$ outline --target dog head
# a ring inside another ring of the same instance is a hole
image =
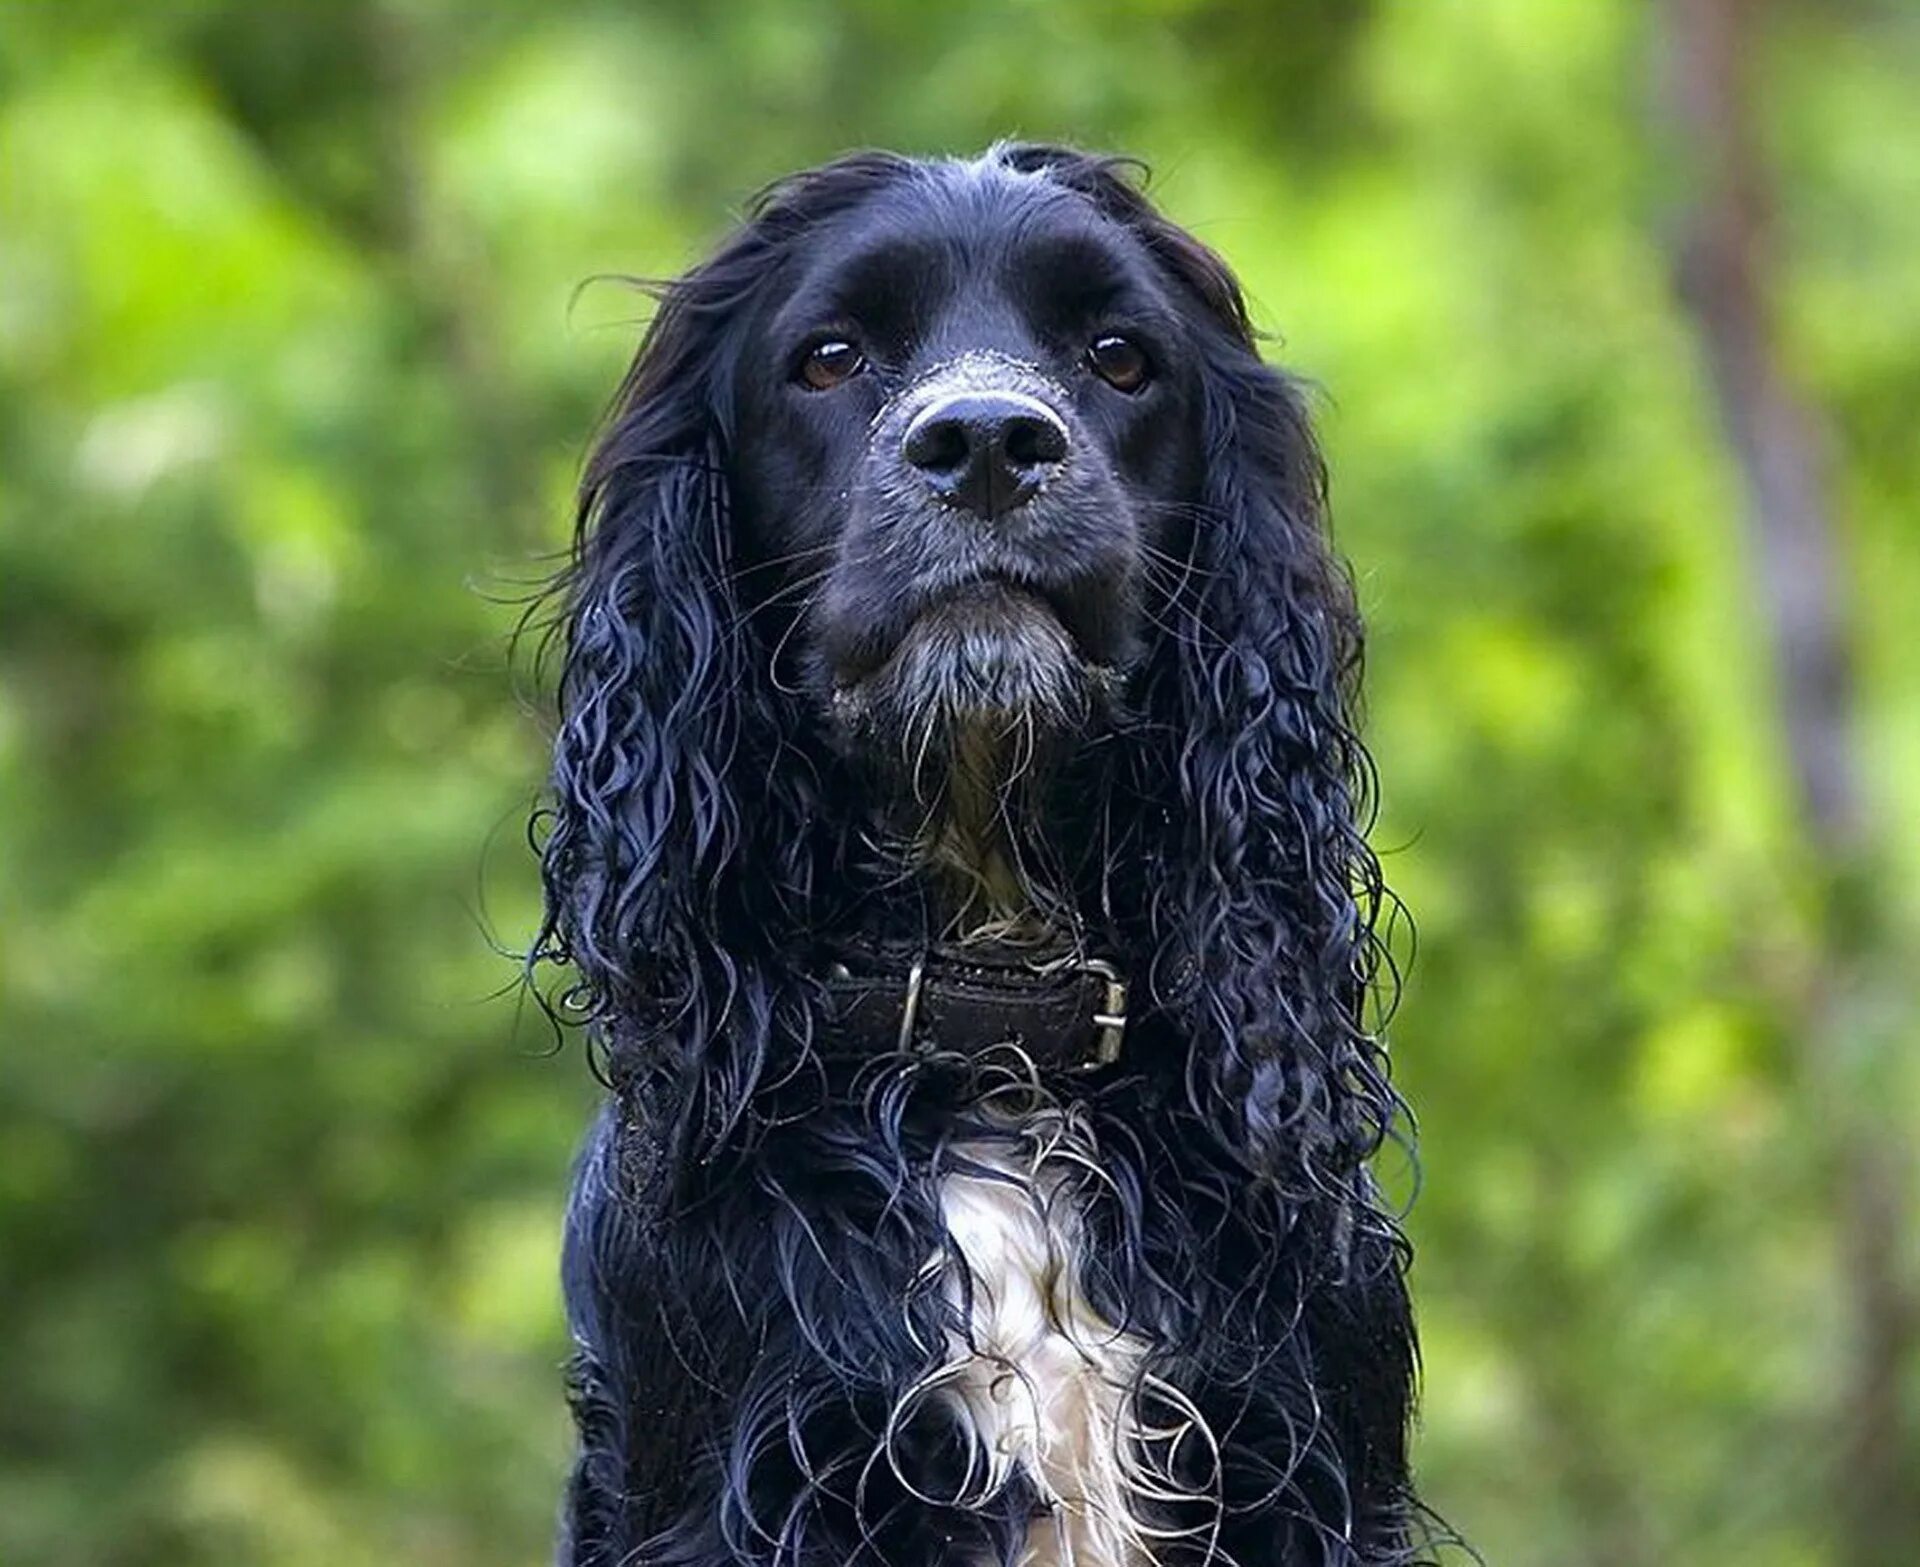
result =
[[[1219,328],[1156,262],[1144,237],[1028,154],[969,163],[908,166],[848,208],[811,223],[745,334],[736,380],[734,483],[748,602],[776,610],[767,618],[813,708],[842,747],[924,805],[949,797],[963,763],[1030,767],[1037,753],[1102,726],[1144,652],[1156,560],[1167,559],[1172,521],[1197,501],[1202,429],[1199,369]]]

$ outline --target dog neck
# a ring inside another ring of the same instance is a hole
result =
[[[955,736],[942,789],[917,837],[917,858],[930,877],[944,927],[963,939],[1042,940],[1055,925],[1047,911],[1059,903],[1037,871],[1049,858],[1040,832],[1042,789],[1034,765],[1032,740],[1016,727],[980,722],[966,725]]]

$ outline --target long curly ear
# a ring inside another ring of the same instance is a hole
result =
[[[548,829],[541,852],[546,911],[532,960],[571,963],[577,977],[562,1010],[589,1025],[601,1065],[616,1087],[671,1083],[706,1131],[720,1133],[743,1108],[763,1066],[772,1024],[772,986],[763,961],[781,926],[767,900],[804,898],[804,801],[769,759],[783,729],[763,660],[756,657],[735,596],[726,454],[726,346],[706,295],[738,287],[746,268],[739,248],[669,289],[581,484],[574,556],[559,584],[564,644]]]
[[[1175,611],[1186,624],[1165,650],[1172,663],[1158,696],[1177,710],[1172,729],[1183,737],[1171,779],[1182,810],[1154,924],[1163,936],[1161,974],[1179,979],[1206,1047],[1193,1062],[1193,1087],[1251,1166],[1290,1187],[1355,1195],[1357,1168],[1392,1128],[1401,1109],[1363,1007],[1381,960],[1374,924],[1387,894],[1364,834],[1372,771],[1354,722],[1362,640],[1349,579],[1325,539],[1323,469],[1298,389],[1240,345],[1223,346],[1205,372],[1205,494],[1193,544],[1196,568]]]
[[[561,1009],[590,1027],[605,1073],[617,1088],[635,1088],[645,1113],[672,1117],[673,1135],[653,1142],[669,1161],[715,1145],[747,1115],[757,1088],[803,1055],[809,1008],[788,965],[799,933],[808,929],[818,836],[812,771],[796,764],[793,705],[776,697],[769,649],[739,600],[729,479],[737,375],[748,374],[752,335],[790,257],[813,225],[910,173],[912,165],[890,154],[857,154],[773,184],[749,202],[745,221],[701,264],[659,292],[661,303],[582,480],[572,561],[555,586],[564,644],[550,811],[541,852],[546,913],[529,961],[571,964],[578,978]]]
[[[1129,176],[1136,166],[1059,147],[1014,145],[999,150],[1006,162],[1072,187],[1137,235],[1181,293],[1203,358],[1203,490],[1191,541],[1192,557],[1144,684],[1148,735],[1173,738],[1147,747],[1140,796],[1172,804],[1149,887],[1154,988],[1193,1042],[1188,1081],[1196,1107],[1249,1169],[1294,1194],[1322,1193],[1369,1205],[1360,1167],[1403,1115],[1365,1009],[1385,957],[1375,926],[1390,898],[1364,834],[1373,774],[1355,722],[1363,637],[1350,582],[1326,535],[1325,474],[1299,387],[1261,362],[1240,287],[1220,257],[1156,211]]]

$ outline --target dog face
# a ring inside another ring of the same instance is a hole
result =
[[[1173,522],[1195,499],[1199,438],[1194,342],[1186,311],[1137,236],[1065,185],[997,163],[928,165],[815,228],[741,348],[734,474],[751,598],[786,606],[774,638],[798,663],[798,679],[842,745],[878,761],[905,759],[916,794],[934,786],[921,770],[965,747],[1031,749],[1097,727],[1140,656],[1152,617],[1153,561],[1167,554]]]

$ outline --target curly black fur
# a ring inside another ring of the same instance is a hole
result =
[[[1410,1562],[1420,1550],[1406,1452],[1416,1353],[1400,1233],[1368,1175],[1368,1158],[1405,1123],[1368,1002],[1392,980],[1376,930],[1387,894],[1364,836],[1371,776],[1353,716],[1362,641],[1349,580],[1326,540],[1323,472],[1299,387],[1261,362],[1237,284],[1217,256],[1153,211],[1120,163],[1057,148],[1009,145],[966,167],[860,154],[775,185],[713,257],[661,291],[661,306],[584,478],[574,559],[558,586],[565,656],[543,872],[548,907],[532,960],[572,966],[561,1010],[585,1023],[610,1095],[577,1172],[564,1252],[580,1454],[563,1513],[565,1563],[922,1564],[1016,1560],[1032,1501],[1019,1480],[983,1495],[964,1434],[934,1401],[910,1397],[957,1323],[924,1266],[947,1247],[936,1190],[960,1143],[1005,1135],[968,1063],[900,1056],[843,1073],[823,1053],[822,942],[846,930],[917,927],[940,919],[875,777],[832,738],[795,665],[797,607],[740,496],[769,298],[790,284],[792,259],[834,223],[964,167],[1041,180],[1133,239],[1163,280],[1194,360],[1196,469],[1141,593],[1144,634],[1099,736],[1032,781],[1018,808],[1044,824],[1030,851],[1051,917],[1127,967],[1143,1002],[1120,1070],[1026,1090],[1086,1116],[1105,1174],[1085,1190],[1088,1291],[1105,1316],[1152,1344],[1151,1373],[1193,1400],[1206,1424],[1171,1460],[1214,1514],[1158,1551],[1164,1567],[1213,1552],[1241,1566]]]

